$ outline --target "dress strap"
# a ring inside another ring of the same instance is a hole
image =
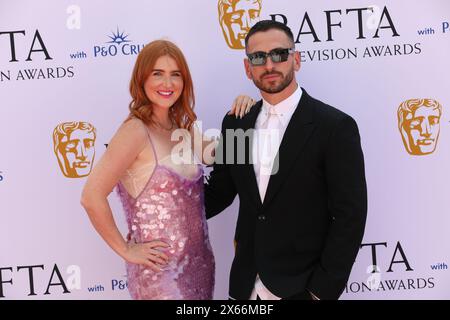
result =
[[[154,144],[153,139],[152,139],[150,131],[147,125],[142,121],[143,124],[145,128],[146,129],[150,144],[152,148],[156,164],[157,166],[158,164],[158,158]]]

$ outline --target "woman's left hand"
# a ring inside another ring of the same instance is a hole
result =
[[[231,110],[228,114],[231,115],[235,115],[237,119],[238,117],[243,118],[243,116],[249,112],[252,107],[256,104],[256,101],[252,98],[246,95],[239,95],[234,101]]]

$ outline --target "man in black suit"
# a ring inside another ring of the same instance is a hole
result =
[[[205,201],[207,217],[213,217],[230,205],[238,193],[240,204],[235,236],[236,251],[230,274],[229,293],[231,299],[338,299],[344,288],[362,240],[367,212],[367,196],[363,156],[357,124],[350,116],[309,96],[305,90],[299,87],[294,74],[300,69],[300,55],[295,49],[293,34],[287,26],[277,22],[268,20],[257,23],[247,34],[245,67],[247,75],[260,90],[263,100],[257,103],[243,119],[225,115],[222,126],[222,137],[216,152],[216,162],[205,189]]]

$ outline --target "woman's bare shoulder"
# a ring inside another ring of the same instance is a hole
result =
[[[145,123],[141,120],[136,118],[131,118],[131,119],[124,121],[117,130],[115,134],[111,140],[110,145],[114,147],[121,144],[122,148],[128,146],[128,148],[136,148],[140,149],[146,143],[147,139],[147,131]]]

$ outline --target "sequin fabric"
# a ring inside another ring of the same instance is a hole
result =
[[[121,183],[118,184],[117,190],[125,211],[129,231],[128,240],[143,243],[155,240],[160,240],[168,243],[171,247],[163,250],[169,258],[169,262],[161,272],[156,272],[145,266],[126,262],[129,292],[133,299],[182,300],[196,300],[213,299],[215,264],[211,246],[209,241],[207,224],[204,211],[203,172],[202,167],[198,165],[198,175],[191,179],[183,176],[168,167],[157,163],[151,176],[140,194],[135,198],[130,195]]]

